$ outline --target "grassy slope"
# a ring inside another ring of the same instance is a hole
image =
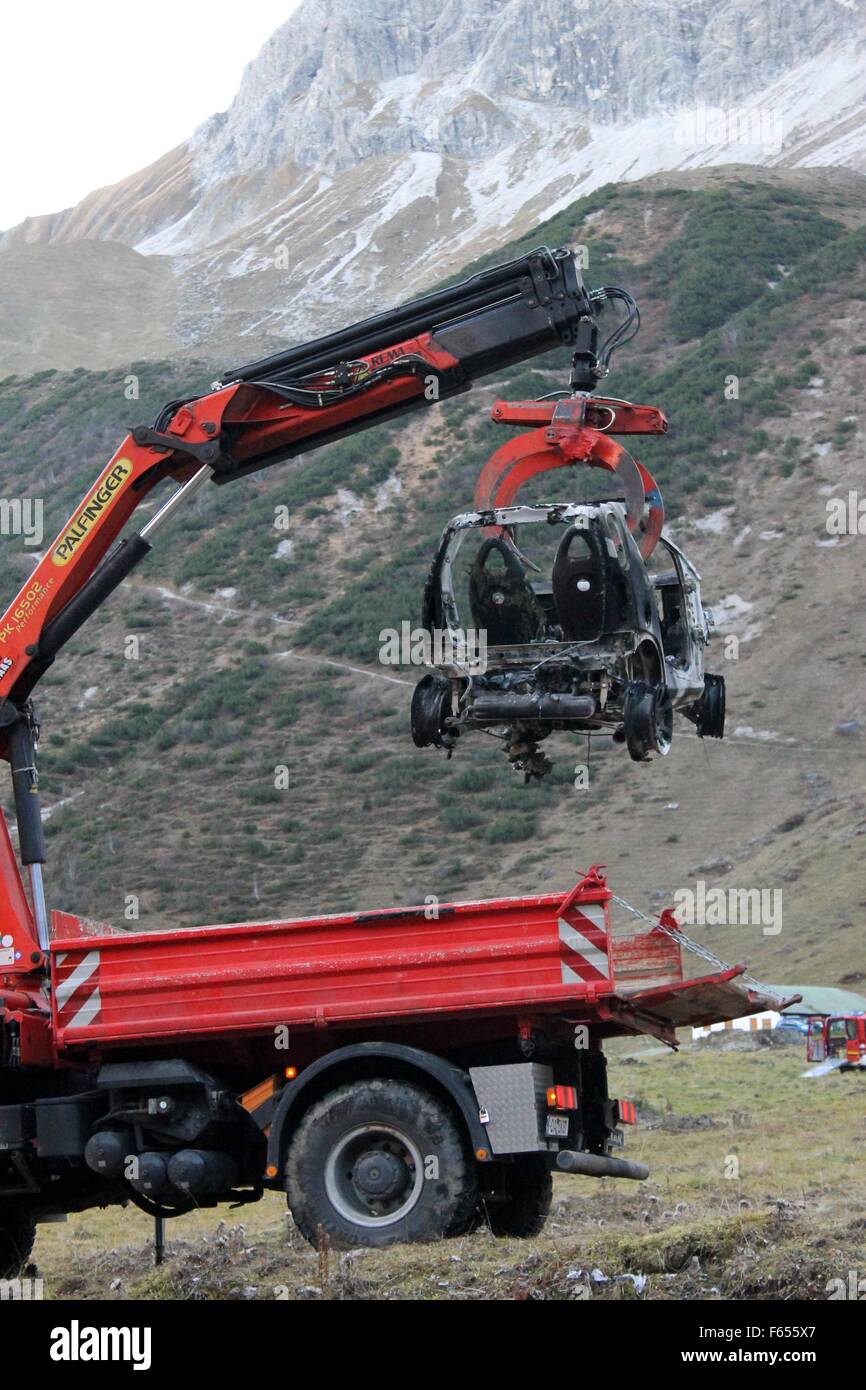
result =
[[[702,864],[726,856],[738,884],[786,885],[786,927],[782,938],[716,933],[714,943],[774,976],[800,974],[829,983],[860,968],[858,934],[836,929],[854,919],[863,740],[833,736],[835,721],[860,711],[864,654],[856,606],[863,566],[857,541],[832,551],[815,548],[824,516],[820,486],[842,487],[860,462],[856,408],[858,326],[863,316],[864,201],[857,183],[733,172],[725,176],[607,189],[582,200],[525,240],[589,245],[591,283],[626,283],[644,308],[644,333],[618,360],[611,391],[662,404],[672,419],[672,433],[640,450],[663,486],[678,531],[716,594],[741,593],[760,613],[764,639],[744,642],[741,660],[730,665],[732,723],[775,732],[777,745],[744,738],[708,748],[682,735],[666,763],[638,769],[614,752],[593,754],[591,799],[571,791],[570,770],[582,743],[559,738],[556,780],[526,790],[512,780],[493,742],[479,739],[451,761],[411,747],[406,719],[414,672],[384,672],[377,664],[379,630],[415,617],[435,535],[450,514],[469,499],[478,468],[503,436],[486,418],[495,395],[522,397],[562,384],[567,353],[519,368],[410,424],[368,433],[230,488],[208,490],[137,577],[74,642],[43,685],[45,801],[63,804],[50,819],[52,899],[94,917],[121,921],[128,894],[139,896],[142,926],[237,918],[563,885],[590,860],[607,860],[625,892],[645,905],[690,882]],[[150,418],[159,402],[207,384],[212,366],[141,368],[142,401],[124,399],[125,369],[0,382],[4,492],[46,496],[47,530],[55,530],[131,421]],[[1,573],[8,593],[21,581],[20,542],[5,542]],[[292,558],[277,558],[276,506],[290,507]],[[689,531],[690,519],[729,508],[726,533]],[[782,516],[787,538],[774,551],[757,536]],[[722,386],[730,372],[741,378],[740,400],[725,401]],[[380,510],[382,482],[397,476],[401,491]],[[142,660],[124,660],[124,640],[140,636]],[[364,508],[337,522],[332,510],[348,500]],[[289,766],[289,790],[274,789],[274,769]],[[833,651],[824,649],[829,605],[835,629]],[[832,393],[808,385],[823,373],[834,379]],[[753,533],[734,551],[731,539],[748,523]],[[581,496],[588,480],[575,475],[566,489]],[[365,676],[323,662],[363,666]],[[805,820],[784,831],[793,810]]]

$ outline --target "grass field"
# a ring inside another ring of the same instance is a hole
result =
[[[133,1209],[79,1214],[63,1225],[41,1227],[34,1259],[49,1299],[518,1299],[827,1299],[831,1280],[866,1276],[866,1129],[863,1076],[839,1074],[816,1080],[801,1079],[805,1054],[801,1042],[775,1047],[747,1037],[740,1045],[688,1044],[675,1056],[646,1044],[618,1042],[609,1047],[611,1093],[635,1098],[641,1115],[640,1127],[627,1135],[627,1156],[648,1162],[652,1174],[646,1183],[558,1177],[551,1216],[541,1237],[533,1241],[497,1240],[485,1231],[433,1247],[398,1247],[385,1251],[315,1252],[300,1238],[276,1195],[246,1209],[205,1211],[169,1224],[166,1262],[153,1268],[150,1220]]]

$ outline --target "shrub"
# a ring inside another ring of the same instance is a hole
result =
[[[506,815],[500,816],[486,826],[484,837],[489,843],[496,844],[515,842],[530,839],[536,832],[536,821],[533,816],[515,812]]]

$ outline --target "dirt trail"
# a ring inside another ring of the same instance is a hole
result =
[[[383,681],[388,683],[411,688],[415,682],[400,677],[390,676],[382,672],[374,671],[340,662],[333,659],[312,655],[303,655],[290,650],[274,654],[277,660],[291,660],[318,665],[326,665],[349,673]]]
[[[258,612],[253,610],[234,608],[226,604],[208,600],[196,599],[180,593],[166,585],[142,585],[136,586],[147,590],[166,600],[171,601],[210,613],[232,618],[251,619],[265,618],[269,621],[282,626],[293,627],[301,626],[299,621],[286,618],[276,613]]]

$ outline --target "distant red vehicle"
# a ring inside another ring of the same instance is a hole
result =
[[[838,1070],[866,1070],[866,1013],[842,1015],[811,1016],[808,1021],[807,1046],[807,1060],[813,1062],[836,1061],[840,1063]]]

